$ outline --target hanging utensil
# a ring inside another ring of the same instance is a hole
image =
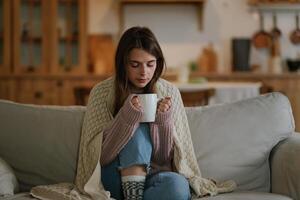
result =
[[[296,45],[300,44],[300,35],[299,20],[299,15],[297,12],[296,17],[296,28],[290,35],[290,41],[295,45]]]
[[[257,48],[270,48],[272,44],[272,38],[271,34],[270,34],[264,30],[264,19],[263,14],[260,13],[259,18],[260,16],[260,30],[254,34],[253,38],[252,39],[253,45]]]
[[[277,23],[277,18],[276,13],[273,13],[273,27],[271,31],[271,35],[275,38],[279,38],[282,34],[280,29],[278,28]]]

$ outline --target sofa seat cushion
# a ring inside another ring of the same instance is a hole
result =
[[[0,155],[13,169],[18,180],[21,191],[29,191],[34,186],[39,185],[52,184],[60,182],[73,182],[75,177],[76,165],[81,128],[84,115],[85,107],[42,106],[19,104],[8,101],[0,100],[0,125],[1,129],[0,140]]]
[[[200,198],[199,200],[292,200],[292,199],[286,196],[284,196],[276,194],[259,192],[235,192],[231,193],[221,194],[217,196],[211,197]],[[33,197],[28,193],[20,193],[22,194],[17,194],[13,196],[2,199],[0,200],[33,200],[37,199]]]
[[[25,192],[23,193],[15,194],[15,195],[1,199],[2,200],[35,200],[37,199],[33,197],[29,194],[31,193]]]
[[[240,191],[242,192],[237,192],[222,194],[212,197],[201,198],[201,200],[292,200],[292,199],[286,196],[276,194],[260,192],[244,192]]]
[[[220,181],[225,180],[232,179],[236,181],[238,186],[238,190],[270,192],[270,178],[269,155],[273,147],[280,141],[290,136],[294,130],[295,126],[291,108],[289,101],[285,96],[279,93],[273,93],[261,96],[232,103],[204,107],[186,108],[195,152],[203,177],[212,178]]]

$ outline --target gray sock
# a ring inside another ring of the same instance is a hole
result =
[[[122,179],[122,185],[124,197],[124,200],[141,200],[143,199],[143,195],[145,182],[145,176],[122,176],[121,181]]]

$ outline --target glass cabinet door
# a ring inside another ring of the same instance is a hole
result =
[[[14,38],[15,43],[14,46],[14,52],[15,60],[14,58],[16,72],[22,72],[45,73],[47,72],[46,59],[47,51],[46,47],[47,47],[46,41],[47,33],[46,29],[47,25],[46,17],[47,13],[46,6],[46,0],[15,0],[14,4],[15,12],[15,19]]]
[[[10,17],[10,0],[0,0],[0,74],[7,73],[9,72],[10,66],[10,47]]]
[[[85,43],[86,31],[84,26],[86,26],[85,13],[85,5],[84,1],[80,0],[56,0],[54,7],[55,19],[53,32],[54,38],[54,45],[55,50],[54,61],[51,66],[56,72],[69,73],[76,73],[85,71]]]

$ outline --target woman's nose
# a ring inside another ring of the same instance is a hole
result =
[[[140,71],[141,74],[146,74],[146,71],[147,67],[143,65],[142,64]]]

